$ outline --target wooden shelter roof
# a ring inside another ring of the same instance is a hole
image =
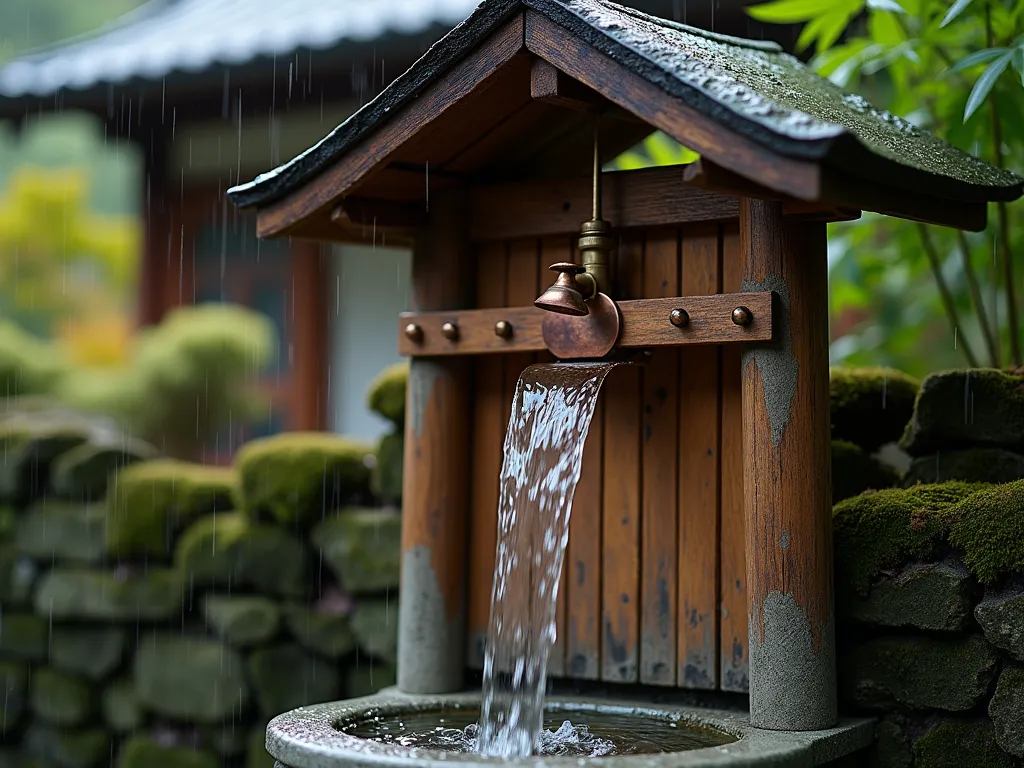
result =
[[[839,186],[866,188],[855,207],[942,222],[942,216],[916,216],[893,204],[871,206],[871,200],[897,191],[931,201],[981,202],[1016,199],[1024,190],[1024,178],[988,164],[823,79],[773,43],[743,40],[703,31],[602,0],[487,0],[378,96],[313,147],[278,168],[228,192],[234,202],[243,207],[279,206],[352,152],[363,151],[371,140],[381,153],[362,173],[332,180],[331,195],[339,198],[361,183],[372,170],[386,167],[400,144],[382,148],[377,138],[421,97],[497,37],[522,35],[522,41],[505,40],[509,55],[489,69],[510,67],[515,54],[529,53],[589,87],[616,108],[641,119],[647,132],[657,127],[701,153],[706,167],[722,169],[762,188],[804,200],[825,200]],[[473,98],[473,89],[448,88],[449,101],[404,134],[402,145],[433,122],[443,124],[450,107]],[[301,214],[297,208],[261,230],[265,235],[285,230]],[[636,129],[620,132],[622,142],[644,133]],[[495,122],[510,116],[495,108]],[[480,123],[479,136],[495,127]],[[439,167],[424,154],[421,163]]]

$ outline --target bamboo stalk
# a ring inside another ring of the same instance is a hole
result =
[[[940,293],[941,298],[948,317],[970,367],[978,367],[977,360],[969,343],[963,333],[958,313],[952,293],[941,272],[941,262],[936,248],[925,225],[919,223],[917,227],[923,248],[927,256]]]
[[[957,232],[964,271],[973,302],[988,351],[991,365],[997,368],[1001,367],[1001,352],[999,346],[997,334],[993,329],[985,310],[984,300],[973,264],[971,260],[971,248],[963,231]]]

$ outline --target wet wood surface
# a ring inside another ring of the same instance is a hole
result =
[[[679,684],[691,689],[716,689],[718,684],[718,615],[720,526],[719,521],[719,485],[721,456],[720,415],[720,381],[721,349],[716,346],[680,350],[680,404],[678,425],[680,452],[677,474],[679,505],[678,555],[679,567],[678,661],[677,676]],[[721,291],[721,261],[719,227],[703,225],[685,228],[682,239],[682,289],[689,294],[713,294]]]
[[[726,691],[746,693],[748,689],[748,646],[744,516],[742,390],[740,371],[740,348],[723,347],[721,351],[722,361],[722,394],[720,440],[721,444],[719,584],[720,662],[719,687]],[[722,235],[722,278],[724,291],[739,290],[742,281],[743,267],[740,251],[738,229],[730,228]]]
[[[678,514],[676,478],[678,470],[679,433],[678,414],[680,380],[679,375],[679,350],[660,349],[653,351],[643,370],[642,474],[641,561],[640,681],[645,684],[675,685],[676,677],[677,561],[676,545]],[[647,232],[644,257],[644,296],[649,298],[668,297],[679,295],[680,275],[679,230],[674,228]]]
[[[622,316],[622,330],[616,348],[633,349],[718,344],[738,344],[772,339],[772,297],[770,292],[757,292],[622,300],[617,302]],[[508,308],[401,314],[398,325],[399,353],[413,356],[439,356],[534,352],[546,350],[540,326],[546,313],[532,306],[513,306]],[[747,326],[736,325],[732,319],[732,311],[739,306],[745,306],[753,312],[753,322]],[[670,313],[677,308],[686,310],[690,323],[681,329],[670,322]],[[495,325],[501,320],[512,324],[513,338],[507,339],[495,335]],[[406,336],[405,329],[411,322],[422,329],[422,340],[416,343]],[[443,336],[442,325],[453,322],[459,329],[458,339],[453,341]],[[553,274],[544,269],[541,286],[546,288],[553,280]],[[531,303],[539,294],[538,288],[533,288]],[[531,267],[530,275],[536,275],[536,267]]]
[[[497,520],[502,449],[507,422],[504,418],[506,394],[505,360],[499,356],[487,356],[475,360],[475,395],[473,407],[473,471],[471,481],[470,556],[470,583],[467,621],[468,627],[467,658],[471,667],[480,668],[483,662],[484,643],[488,627],[497,538]],[[493,243],[476,248],[477,270],[476,300],[479,307],[500,307],[506,303],[506,285],[504,279],[494,279],[494,274],[504,275],[508,258],[507,243]]]

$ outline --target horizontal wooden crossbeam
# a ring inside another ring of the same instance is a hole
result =
[[[659,347],[767,342],[772,339],[773,294],[769,292],[744,292],[738,293],[623,301],[618,303],[622,318],[622,331],[616,349],[641,349]],[[413,313],[403,313],[399,320],[399,353],[408,356],[443,356],[545,351],[546,347],[542,335],[542,322],[547,314],[542,310],[529,306],[522,307]],[[733,311],[739,307],[750,309],[752,320],[748,325],[738,325],[733,320]],[[673,324],[669,317],[676,308],[685,311],[689,321],[681,328]],[[511,326],[511,334],[503,337],[496,330],[500,322]],[[446,323],[455,327],[446,334],[444,330]],[[418,330],[407,333],[410,326]]]

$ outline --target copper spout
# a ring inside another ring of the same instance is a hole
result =
[[[547,289],[535,302],[535,306],[541,309],[559,314],[574,316],[585,316],[590,313],[582,294],[577,284],[577,276],[582,274],[586,270],[581,266],[567,262],[552,264],[550,269],[559,273],[554,284]]]

